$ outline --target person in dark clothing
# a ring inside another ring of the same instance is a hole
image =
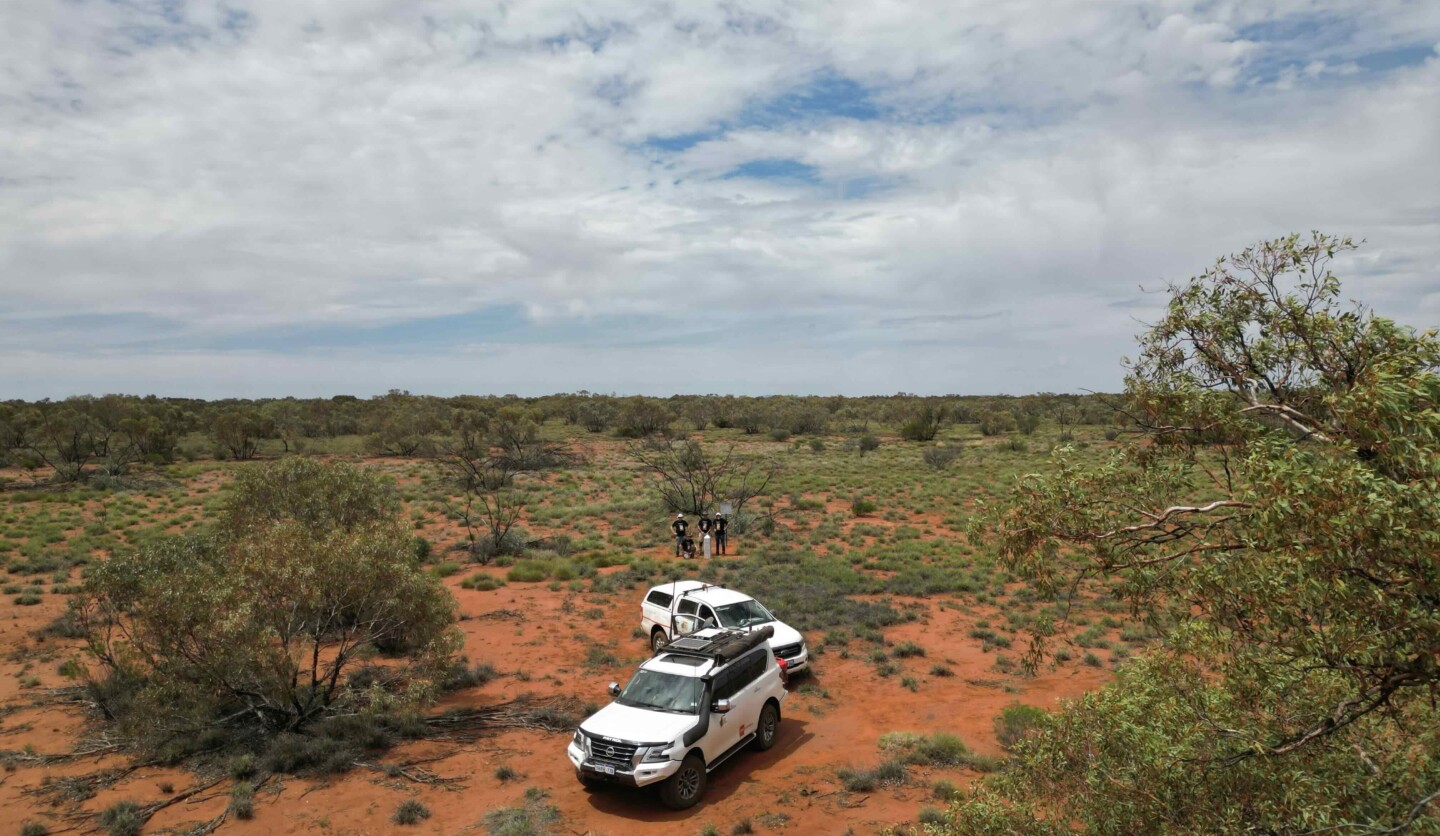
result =
[[[727,537],[726,533],[727,521],[723,514],[717,514],[713,522],[713,535],[714,539],[715,553],[722,556],[726,553]]]
[[[681,540],[681,552],[684,559],[694,559],[696,555],[695,542],[693,538],[686,536]]]
[[[676,557],[680,556],[683,549],[683,543],[688,528],[688,524],[682,513],[676,515],[676,519],[671,525],[673,531],[676,539]]]
[[[702,512],[697,524],[698,529],[702,538],[706,533],[711,533],[713,525],[708,513]]]

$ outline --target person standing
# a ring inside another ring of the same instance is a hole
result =
[[[708,512],[702,512],[698,521],[697,526],[701,536],[711,533],[713,524]]]
[[[713,527],[715,542],[716,554],[721,555],[726,554],[727,537],[726,532],[727,522],[725,515],[717,513],[713,522]]]
[[[676,551],[676,557],[681,556],[688,526],[683,513],[677,513],[675,521],[670,524],[675,535]]]

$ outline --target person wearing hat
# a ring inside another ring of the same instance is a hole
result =
[[[708,512],[702,512],[698,521],[697,526],[702,538],[705,535],[711,533],[713,525]]]
[[[676,557],[681,556],[688,526],[683,513],[677,513],[676,518],[671,526],[676,538]]]
[[[713,523],[715,554],[722,555],[726,554],[727,537],[726,533],[727,521],[723,514],[716,513]]]

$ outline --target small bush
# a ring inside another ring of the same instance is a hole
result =
[[[479,572],[465,579],[461,584],[462,588],[481,591],[491,591],[505,586],[505,581],[483,572]]]
[[[732,826],[731,831],[732,836],[745,836],[754,832],[752,823],[749,818],[745,818],[736,823]]]
[[[996,737],[1002,748],[1011,751],[1016,744],[1027,737],[1044,717],[1046,713],[1041,709],[1019,703],[1015,703],[1004,708],[1001,715],[994,722]]]
[[[873,768],[858,768],[844,767],[837,770],[837,776],[846,790],[853,792],[871,792],[878,786],[878,779]]]
[[[248,783],[242,782],[237,784],[232,788],[230,804],[228,808],[230,815],[237,819],[248,820],[254,816],[253,803],[253,787]]]
[[[939,826],[944,825],[946,821],[946,817],[944,812],[934,807],[925,807],[920,810],[918,816],[918,820],[921,824],[933,826]]]
[[[928,466],[937,471],[946,469],[958,458],[959,452],[957,448],[950,446],[938,446],[927,448],[922,454],[922,459]]]
[[[447,561],[432,568],[432,573],[441,578],[449,577],[460,572],[462,568],[459,563]]]
[[[44,823],[28,821],[22,824],[20,832],[21,836],[48,836],[49,832],[48,828]]]
[[[925,656],[925,649],[917,643],[912,641],[905,641],[896,646],[891,653],[897,658],[902,658],[921,657]]]
[[[421,821],[427,819],[431,816],[431,811],[422,803],[414,799],[409,799],[399,805],[392,816],[392,821],[399,825],[412,825],[417,824]]]
[[[877,510],[877,505],[873,501],[859,497],[852,499],[851,508],[853,516],[860,517],[871,515]]]
[[[110,836],[139,836],[143,826],[143,820],[140,814],[138,805],[131,801],[120,801],[103,811],[100,817],[100,824]]]
[[[486,813],[483,820],[488,834],[492,836],[533,836],[550,832],[553,827],[560,819],[559,810],[553,805],[544,803],[547,794],[537,786],[526,789],[524,806],[517,807],[497,808]]]
[[[599,645],[591,645],[587,650],[585,660],[586,666],[593,668],[613,666],[619,664],[619,660],[614,653]]]
[[[510,781],[520,777],[518,772],[509,765],[502,765],[496,768],[493,776],[502,783]]]
[[[879,440],[872,434],[867,433],[859,438],[857,446],[861,455],[867,452],[876,450],[880,445]]]
[[[551,571],[549,565],[533,561],[521,561],[508,570],[506,578],[511,582],[540,582],[549,578]]]
[[[937,662],[930,668],[930,675],[933,676],[943,678],[953,677],[955,675],[952,669],[945,664]]]
[[[932,792],[932,796],[938,800],[948,802],[955,800],[961,796],[962,790],[952,782],[948,780],[942,779],[936,781],[933,786]]]
[[[499,677],[500,673],[493,665],[486,663],[479,663],[473,666],[466,666],[463,662],[456,666],[452,673],[440,684],[443,691],[451,691],[483,685]]]

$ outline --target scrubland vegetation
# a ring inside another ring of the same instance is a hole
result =
[[[1432,824],[1440,777],[1435,690],[1440,681],[1440,422],[1437,343],[1342,303],[1327,261],[1346,241],[1271,241],[1173,289],[1168,315],[1145,335],[1122,396],[625,398],[580,393],[533,399],[417,396],[214,402],[116,396],[0,406],[0,553],[11,612],[52,612],[34,640],[42,655],[14,666],[21,690],[90,713],[76,751],[119,752],[136,763],[179,765],[224,790],[225,807],[199,828],[267,814],[261,802],[283,777],[362,770],[424,786],[442,780],[384,758],[410,739],[439,745],[511,728],[564,731],[582,712],[571,679],[619,675],[640,650],[589,634],[569,652],[575,673],[497,669],[484,642],[463,644],[464,603],[543,589],[575,624],[631,623],[640,588],[683,572],[751,591],[809,638],[818,674],[797,680],[787,711],[817,727],[840,710],[824,670],[843,663],[875,706],[985,687],[1005,699],[971,732],[897,726],[782,791],[814,797],[813,780],[846,797],[902,792],[922,826],[936,832],[1365,832]],[[503,833],[545,832],[561,821],[562,792],[503,762],[466,780],[522,791],[463,825]],[[105,771],[48,783],[33,793],[86,827],[136,833],[166,802],[81,806],[119,778]],[[665,516],[732,504],[732,558],[676,568]],[[1068,702],[1037,705],[1024,691],[1037,677],[1104,672],[1103,686]],[[553,680],[552,697],[501,702],[463,694],[533,677]],[[376,812],[376,828],[417,826],[444,811],[413,798]],[[15,770],[73,755],[10,750],[0,755]],[[511,627],[496,620],[478,630],[495,639]],[[730,832],[768,826],[747,815]],[[491,611],[523,625],[525,612]]]

